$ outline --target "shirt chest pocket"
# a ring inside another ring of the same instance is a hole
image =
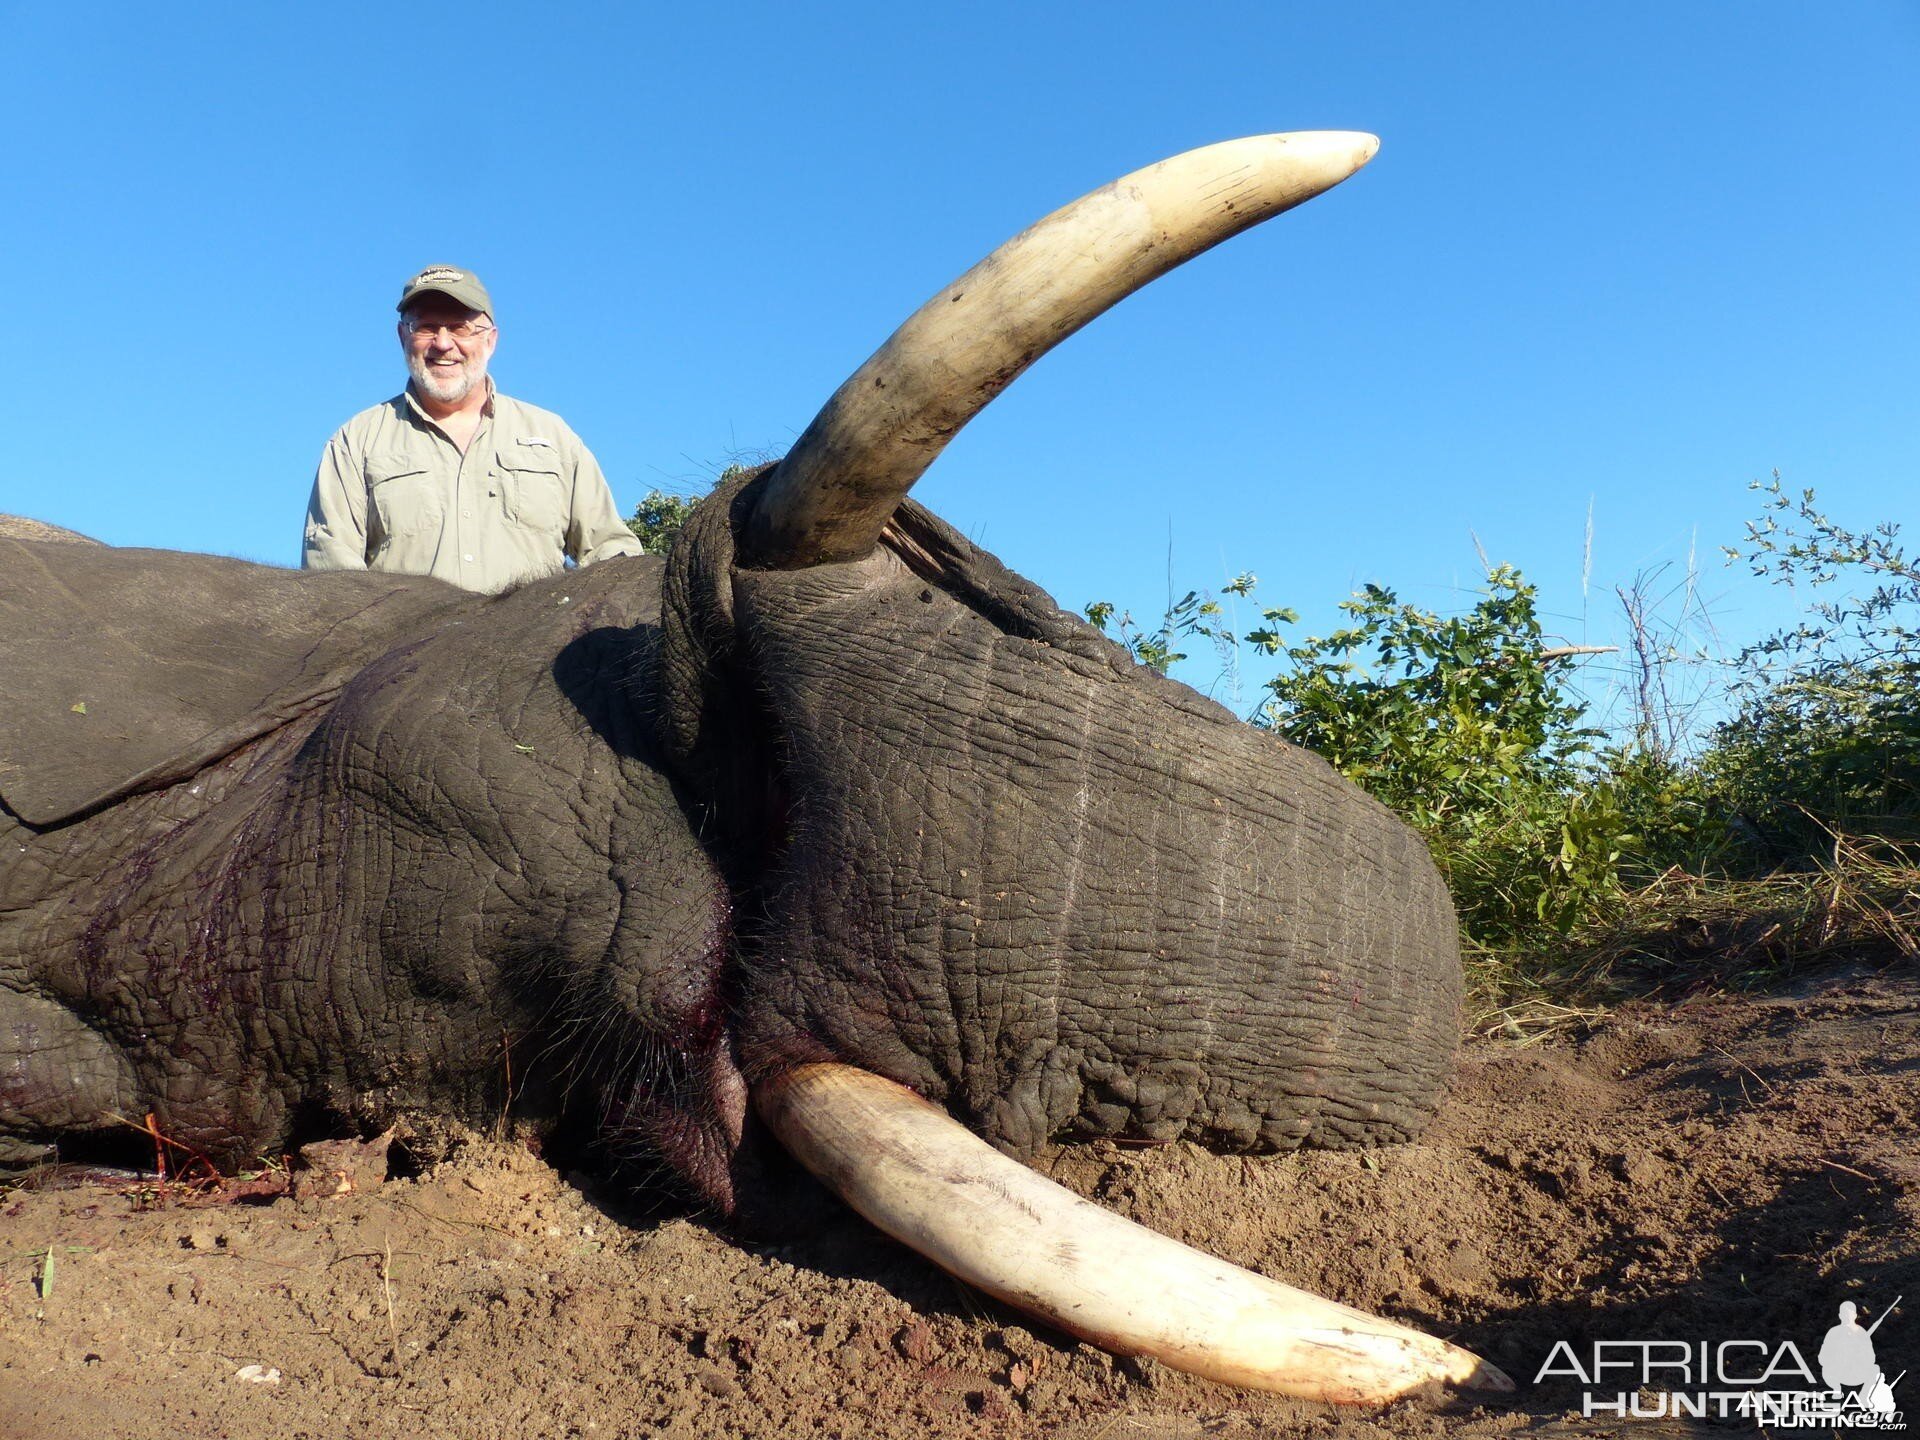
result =
[[[421,461],[404,455],[373,455],[365,462],[369,501],[376,523],[375,542],[383,547],[385,542],[440,528],[444,518],[446,498]]]
[[[515,447],[497,452],[494,476],[506,518],[518,526],[558,537],[564,530],[568,512],[567,498],[558,458],[543,447]]]

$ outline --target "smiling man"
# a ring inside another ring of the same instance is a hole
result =
[[[499,394],[486,370],[499,338],[489,294],[472,271],[436,264],[411,277],[400,296],[399,336],[410,379],[401,395],[355,415],[331,438],[320,461],[305,523],[303,566],[309,569],[364,569],[433,575],[471,590],[491,592],[562,569],[569,558],[580,565],[641,551],[640,542],[622,521],[600,467],[578,437],[557,415]]]

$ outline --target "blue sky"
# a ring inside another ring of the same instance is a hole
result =
[[[435,260],[476,268],[499,305],[501,388],[564,414],[597,452],[626,510],[651,486],[696,491],[736,453],[784,449],[834,387],[924,298],[1029,221],[1117,175],[1198,144],[1261,131],[1351,127],[1383,137],[1375,162],[1336,191],[1198,259],[1065,342],[959,436],[916,494],[1072,608],[1101,596],[1146,615],[1177,590],[1256,571],[1260,597],[1325,628],[1334,602],[1368,579],[1443,610],[1470,604],[1483,553],[1533,576],[1566,640],[1618,639],[1614,586],[1697,551],[1717,630],[1734,645],[1784,617],[1787,602],[1718,560],[1757,505],[1745,486],[1775,469],[1857,524],[1911,517],[1920,470],[1920,4],[1900,1],[1409,4],[1134,5],[458,7],[4,7],[5,123],[0,505],[123,543],[199,548],[289,565],[319,448],[342,419],[400,387],[391,305],[404,277]]]

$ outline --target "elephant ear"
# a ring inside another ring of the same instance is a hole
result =
[[[22,821],[42,829],[75,819],[125,796],[178,782],[260,736],[328,702],[360,668],[397,642],[483,601],[435,581],[364,573],[296,573],[217,557],[0,538],[0,801]]]

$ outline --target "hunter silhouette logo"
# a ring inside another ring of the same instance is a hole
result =
[[[1777,1429],[1821,1428],[1903,1431],[1909,1428],[1894,1391],[1907,1373],[1905,1369],[1888,1380],[1874,1334],[1905,1298],[1899,1295],[1865,1326],[1858,1321],[1862,1307],[1849,1300],[1838,1305],[1838,1323],[1827,1330],[1817,1352],[1818,1373],[1793,1340],[1736,1339],[1709,1341],[1669,1339],[1592,1341],[1585,1357],[1568,1341],[1557,1342],[1535,1376],[1535,1383],[1558,1376],[1583,1383],[1582,1414],[1630,1418],[1746,1418]]]
[[[1889,1312],[1900,1303],[1901,1296],[1867,1327],[1861,1327],[1857,1321],[1858,1307],[1851,1301],[1843,1302],[1838,1309],[1839,1322],[1828,1331],[1819,1351],[1820,1371],[1829,1389],[1860,1400],[1863,1410],[1884,1415],[1897,1413],[1892,1389],[1904,1375],[1887,1382],[1878,1363],[1872,1336]]]

